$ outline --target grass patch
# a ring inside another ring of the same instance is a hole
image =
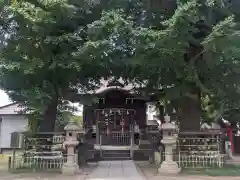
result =
[[[222,168],[191,168],[183,169],[182,172],[183,174],[194,175],[200,175],[217,176],[240,176],[240,166],[238,165],[227,165]]]

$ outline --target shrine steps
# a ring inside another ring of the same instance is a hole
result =
[[[123,151],[121,150],[135,150],[139,149],[139,146],[138,145],[130,146],[122,146],[116,145],[118,146],[114,145],[100,145],[94,144],[94,149],[99,150],[117,150],[115,151],[119,150]]]
[[[147,161],[150,159],[148,158],[154,155],[151,143],[148,141],[141,140],[139,144],[139,145],[128,146],[124,146],[118,145],[119,146],[113,145],[105,145],[93,144],[92,143],[91,148],[88,149],[89,158],[88,159],[89,162],[95,162],[105,160],[127,160],[131,159],[137,161]],[[132,152],[132,157],[131,154],[131,150]]]
[[[101,153],[101,159],[104,160],[109,160],[107,161],[112,160],[130,160],[131,158],[130,154],[130,150],[102,150]]]

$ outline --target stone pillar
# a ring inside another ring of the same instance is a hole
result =
[[[134,152],[133,146],[135,146],[135,141],[134,143],[135,138],[134,137],[135,133],[135,129],[133,124],[131,124],[130,127],[130,144],[131,148],[130,152],[130,156],[133,160]]]
[[[96,127],[96,144],[99,145],[100,143],[100,131],[99,130],[100,126],[99,122],[100,124],[100,117],[98,116],[100,116],[98,111],[97,110],[95,123]]]
[[[76,145],[80,142],[77,141],[77,132],[81,129],[72,121],[66,125],[64,129],[66,132],[66,140],[64,141],[64,145],[67,149],[67,162],[64,163],[62,167],[62,173],[65,174],[73,175],[74,174],[78,171],[78,166],[76,162],[76,158],[75,149]]]
[[[163,133],[163,137],[162,142],[165,146],[165,162],[164,160],[158,170],[159,173],[162,174],[177,174],[179,173],[181,169],[179,168],[177,163],[174,161],[173,160],[173,149],[176,145],[177,138],[174,132],[176,128],[173,124],[170,123],[170,116],[166,115],[168,116],[163,117],[165,118],[165,122],[162,126]]]

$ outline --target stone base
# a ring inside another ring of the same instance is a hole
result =
[[[159,169],[158,168],[158,173],[165,175],[171,175],[178,174],[181,170],[178,166],[178,164],[176,162],[172,161],[166,161],[162,162],[162,163]]]
[[[62,173],[68,175],[73,175],[77,173],[79,168],[77,164],[75,163],[72,164],[68,163],[64,163],[62,167]]]

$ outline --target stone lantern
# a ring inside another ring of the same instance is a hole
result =
[[[65,174],[75,174],[78,170],[78,166],[76,162],[76,158],[75,149],[76,145],[79,143],[77,139],[77,134],[80,128],[77,126],[75,122],[71,121],[65,126],[64,130],[66,131],[66,140],[64,141],[64,145],[67,149],[67,162],[63,164],[62,169],[62,173]]]
[[[170,116],[166,115],[164,118],[166,123],[162,124],[163,136],[163,138],[161,142],[164,144],[165,148],[165,162],[164,160],[158,170],[159,173],[164,174],[177,174],[179,173],[181,169],[179,168],[177,163],[174,161],[173,160],[173,149],[176,145],[177,137],[175,133],[174,133],[176,129],[176,126],[171,123],[170,120]]]

